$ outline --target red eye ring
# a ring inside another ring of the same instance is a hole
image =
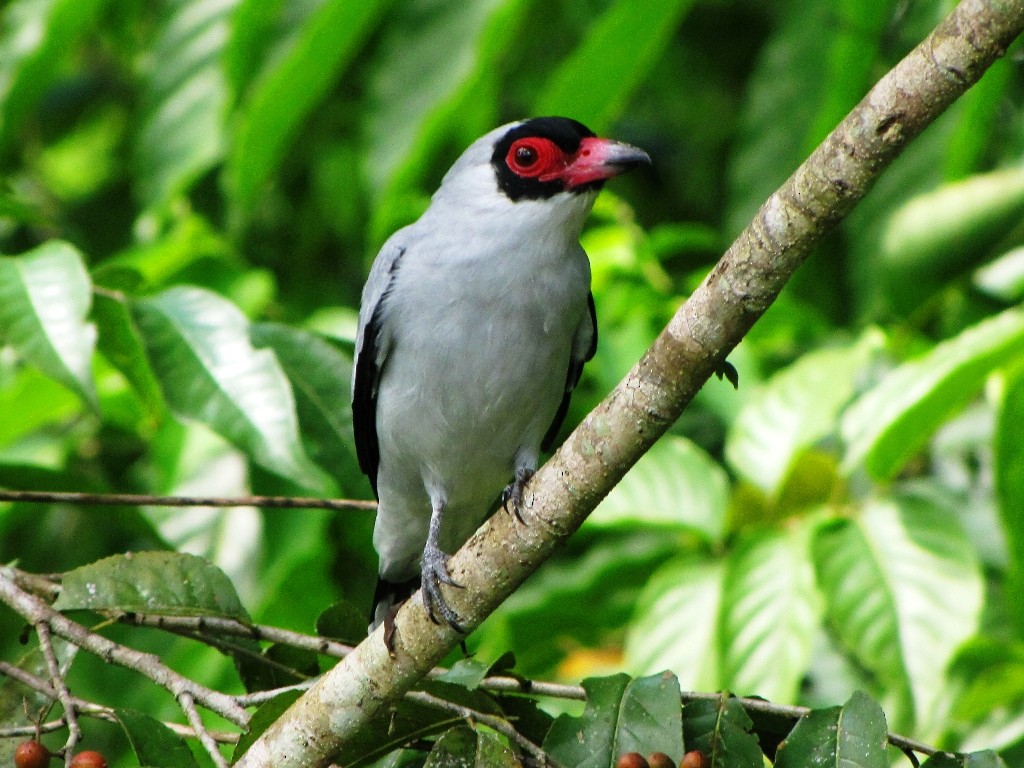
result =
[[[506,156],[506,165],[513,173],[524,178],[540,178],[543,182],[556,178],[566,164],[565,154],[555,143],[548,139],[540,137],[524,137],[513,142]]]

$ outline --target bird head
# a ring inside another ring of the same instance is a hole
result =
[[[647,153],[630,145],[598,137],[584,125],[574,120],[560,117],[541,117],[506,126],[495,143],[490,161],[495,171],[499,189],[513,201],[528,199],[547,199],[561,193],[578,194],[599,189],[604,181],[650,161]]]
[[[648,155],[642,150],[624,143],[598,137],[583,124],[565,117],[539,117],[501,126],[475,141],[456,162],[446,175],[435,197],[435,201],[450,201],[464,207],[507,207],[510,203],[527,208],[534,202],[548,201],[568,207],[589,210],[596,192],[608,179],[650,162]]]

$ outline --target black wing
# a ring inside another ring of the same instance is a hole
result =
[[[375,494],[377,493],[377,477],[380,459],[376,420],[377,391],[384,359],[381,353],[384,302],[391,289],[404,248],[390,249],[385,245],[374,264],[364,290],[353,377],[352,404],[353,427],[357,456],[360,468],[368,477]]]
[[[541,444],[541,449],[549,452],[555,440],[567,414],[572,393],[580,379],[584,364],[594,357],[597,347],[598,333],[595,304],[592,293],[588,293],[588,307],[590,323],[590,343],[581,351],[574,349],[569,361],[566,383],[563,398],[558,408],[551,424]]]

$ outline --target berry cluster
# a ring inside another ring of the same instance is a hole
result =
[[[47,747],[37,740],[29,740],[18,745],[14,754],[14,768],[47,768],[50,761],[54,756]],[[108,764],[106,760],[100,752],[89,750],[75,754],[70,763],[71,768],[107,768]]]
[[[662,752],[657,752],[650,754],[646,758],[637,752],[629,752],[621,755],[616,764],[616,768],[676,768],[676,764],[669,756]],[[709,768],[709,762],[702,752],[694,750],[686,753],[680,762],[678,768]]]

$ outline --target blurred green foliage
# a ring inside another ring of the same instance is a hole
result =
[[[952,8],[949,0],[789,0],[770,4],[741,0],[395,0],[8,0],[0,14],[0,484],[8,488],[183,494],[323,494],[370,497],[354,458],[346,393],[358,295],[369,263],[383,238],[421,213],[445,169],[470,141],[501,122],[542,113],[565,114],[650,151],[655,168],[615,181],[599,200],[583,242],[592,258],[601,343],[575,397],[569,422],[577,420],[616,384],[761,203],[880,76]],[[684,689],[727,689],[783,702],[838,704],[862,687],[884,703],[890,727],[955,748],[997,747],[1012,765],[1024,760],[1024,132],[1024,72],[1019,44],[896,162],[860,207],[831,235],[730,359],[740,372],[740,389],[712,380],[673,429],[612,494],[576,538],[468,641],[486,662],[513,649],[521,674],[579,679],[599,672],[674,670]],[[0,505],[0,558],[40,572],[64,571],[122,551],[171,548],[202,554],[228,573],[253,619],[305,631],[339,597],[366,606],[376,569],[369,514],[241,509],[225,511]],[[70,682],[75,693],[159,717],[173,713],[165,698],[80,653]],[[229,662],[161,637],[142,636],[141,645],[211,685],[239,686]],[[18,658],[19,621],[0,610],[0,658]],[[123,735],[90,721],[86,735],[116,756],[127,752]]]

